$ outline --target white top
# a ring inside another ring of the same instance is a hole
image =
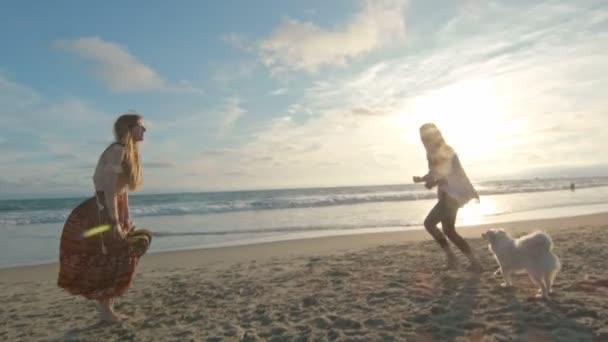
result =
[[[447,157],[441,159],[440,164],[429,168],[431,174],[438,182],[438,195],[442,192],[445,193],[458,202],[461,207],[474,198],[479,199],[479,196],[466,174],[462,166],[456,153],[450,148],[447,153]]]
[[[124,146],[115,143],[109,146],[101,155],[98,161],[93,177],[93,181],[96,191],[105,191],[105,183],[109,175],[112,179],[117,174],[123,173],[122,164]]]
[[[93,180],[95,191],[100,191],[104,193],[105,203],[100,203],[99,199],[96,195],[98,208],[100,211],[105,207],[107,207],[110,218],[116,220],[118,219],[118,215],[116,199],[116,194],[120,193],[124,190],[126,186],[121,186],[122,182],[118,182],[119,177],[123,172],[122,164],[124,148],[121,144],[114,143],[107,148],[101,155],[99,159],[93,176]]]

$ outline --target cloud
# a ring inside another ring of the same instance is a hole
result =
[[[227,100],[223,108],[219,111],[218,115],[221,119],[220,123],[219,134],[223,136],[227,134],[231,130],[234,125],[247,111],[241,107],[239,98],[232,98]]]
[[[161,90],[180,93],[199,93],[201,92],[186,81],[181,81],[174,84],[169,84],[151,67],[141,62],[134,56],[130,52],[127,47],[117,43],[106,41],[98,37],[83,37],[73,40],[62,39],[55,42],[55,46],[59,48],[73,53],[91,61],[95,64],[94,74],[107,86],[114,92],[135,92],[155,90]]]
[[[303,22],[287,17],[277,29],[268,37],[259,42],[257,48],[259,56],[264,64],[276,71],[290,70],[303,71],[312,73],[324,66],[344,66],[354,59],[377,49],[403,40],[405,36],[405,26],[404,19],[405,1],[391,0],[376,1],[368,0],[361,3],[360,12],[355,14],[349,21],[340,26],[328,29],[309,22]]]
[[[250,43],[249,44],[250,38],[245,36],[246,35],[235,33],[229,33],[227,34],[222,36],[221,39],[223,41],[229,45],[235,48],[245,51],[251,51],[252,47]]]
[[[91,145],[90,141],[110,142],[112,138],[111,127],[113,116],[96,110],[83,100],[71,97],[50,101],[28,86],[0,77],[0,87],[8,91],[2,92],[2,105],[0,109],[0,169],[1,178],[5,185],[2,190],[9,194],[41,193],[86,190],[90,180],[92,169],[84,170],[81,165],[94,165],[103,145]],[[99,127],[107,127],[107,131],[99,130]]]
[[[200,154],[205,157],[210,157],[223,156],[231,154],[235,152],[235,150],[231,148],[207,148]]]
[[[352,109],[352,113],[355,115],[369,116],[386,115],[387,113],[391,113],[391,109],[376,108],[362,107],[357,107]]]
[[[218,169],[236,167],[232,160],[247,163],[251,175],[247,181],[249,185],[303,186],[371,183],[409,181],[409,176],[423,172],[426,164],[417,134],[418,125],[427,121],[436,121],[459,152],[471,176],[476,179],[497,175],[508,176],[539,168],[563,167],[565,162],[578,166],[608,164],[608,159],[598,152],[598,141],[603,141],[602,128],[606,126],[605,109],[608,103],[601,90],[608,86],[608,70],[604,65],[604,52],[608,47],[608,32],[598,27],[598,22],[605,22],[607,10],[543,2],[538,4],[500,5],[489,3],[472,15],[463,12],[441,29],[430,32],[423,46],[413,47],[400,56],[382,60],[357,73],[339,76],[320,76],[308,86],[287,107],[283,116],[275,119],[231,156],[214,160]],[[512,17],[523,16],[535,19],[514,27]],[[265,160],[268,155],[274,156],[273,161]]]
[[[236,64],[228,63],[214,63],[211,67],[211,76],[212,80],[218,83],[223,84],[227,84],[244,80],[252,77],[258,66],[258,62],[246,60],[248,61],[243,61]]]
[[[279,89],[272,90],[270,93],[270,95],[275,96],[277,96],[285,94],[289,91],[288,90],[287,88],[277,88]]]
[[[156,133],[173,131],[177,129],[183,133],[178,136],[173,136],[171,141],[185,144],[200,143],[200,132],[205,131],[215,132],[216,137],[221,138],[230,133],[234,125],[248,112],[242,106],[240,98],[236,96],[232,96],[218,101],[218,104],[213,108],[204,111],[189,113],[171,113],[170,118],[154,120],[148,119],[147,122],[150,127],[154,127]]]
[[[163,161],[153,161],[149,162],[144,162],[143,165],[145,168],[149,168],[164,169],[174,167],[174,164],[169,162]]]
[[[146,169],[146,191],[226,189],[409,182],[411,176],[426,172],[426,160],[417,135],[418,124],[425,121],[437,121],[448,140],[458,151],[469,175],[476,181],[483,178],[555,174],[568,167],[580,174],[590,165],[608,165],[608,160],[602,150],[608,100],[601,91],[608,86],[608,70],[605,66],[605,52],[608,48],[607,9],[570,2],[502,3],[477,1],[474,13],[463,11],[438,27],[423,27],[416,31],[424,40],[410,41],[400,55],[394,52],[352,73],[317,73],[310,82],[308,75],[289,85],[289,96],[269,97],[282,105],[284,111],[271,118],[269,113],[248,113],[247,101],[236,95],[219,101],[208,109],[191,111],[186,115],[172,114],[152,123],[155,136],[144,143],[143,159],[152,161]],[[76,187],[69,179],[84,180],[81,190],[90,188],[90,174],[101,145],[90,145],[69,130],[91,131],[86,140],[99,142],[109,140],[112,115],[97,112],[80,99],[66,99],[54,104],[42,98],[31,88],[0,77],[0,85],[15,100],[4,108],[14,108],[17,115],[0,115],[0,119],[20,122],[16,126],[29,137],[18,142],[0,130],[0,172],[4,184],[38,184],[30,189],[42,188],[42,178],[53,177],[71,189]],[[284,60],[276,56],[284,50],[274,50],[272,69],[313,71],[334,64],[330,59],[311,59],[305,54],[316,52],[302,46],[302,56]],[[52,156],[66,156],[71,153],[79,158],[78,165],[91,165],[87,170],[70,168],[65,159],[38,164],[39,169],[22,166],[24,162]],[[309,24],[323,34],[350,32],[350,24],[369,10],[365,8],[348,23],[328,30]],[[32,151],[14,148],[24,141],[34,141],[45,148]],[[44,129],[52,122],[61,122],[60,133],[51,134]],[[367,53],[331,56],[349,62]],[[260,90],[266,95],[287,85]],[[519,16],[531,19],[514,25],[513,20]],[[108,126],[104,136],[97,127]],[[297,27],[306,27],[305,23],[295,21]],[[314,40],[303,40],[305,47]],[[279,36],[277,31],[267,39]]]
[[[164,85],[164,81],[153,69],[137,60],[128,50],[127,48],[117,43],[109,42],[103,40],[97,37],[84,37],[73,40],[60,40],[56,42],[56,46],[88,59],[96,63],[96,75],[111,89],[118,92],[141,91],[156,89],[161,89]]]
[[[41,96],[34,90],[28,87],[12,81],[0,74],[0,104],[2,104],[2,110],[1,114],[8,114],[9,111],[19,111],[29,107],[37,103],[41,100]]]

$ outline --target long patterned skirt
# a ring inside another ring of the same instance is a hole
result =
[[[151,234],[146,230],[131,231],[127,239],[116,238],[111,231],[85,238],[83,233],[90,229],[111,222],[106,209],[99,210],[98,201],[105,205],[103,194],[98,192],[96,196],[86,200],[73,210],[69,216],[63,228],[60,245],[60,267],[58,279],[58,286],[75,295],[80,295],[88,299],[97,300],[109,299],[125,294],[133,280],[139,259],[146,251],[151,241]],[[117,197],[117,209],[122,229],[126,230],[129,228],[126,215],[126,192]]]

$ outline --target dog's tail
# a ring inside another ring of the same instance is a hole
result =
[[[518,242],[520,246],[528,250],[549,251],[553,251],[553,243],[551,237],[545,232],[538,231],[527,235],[520,238]]]

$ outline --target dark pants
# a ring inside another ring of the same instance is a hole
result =
[[[426,229],[440,245],[440,246],[446,250],[449,248],[446,236],[453,243],[466,255],[471,255],[471,250],[468,244],[455,230],[455,223],[459,207],[458,202],[445,193],[439,193],[439,200],[429,213],[424,222],[424,225]],[[443,233],[436,227],[439,222],[441,221]]]

